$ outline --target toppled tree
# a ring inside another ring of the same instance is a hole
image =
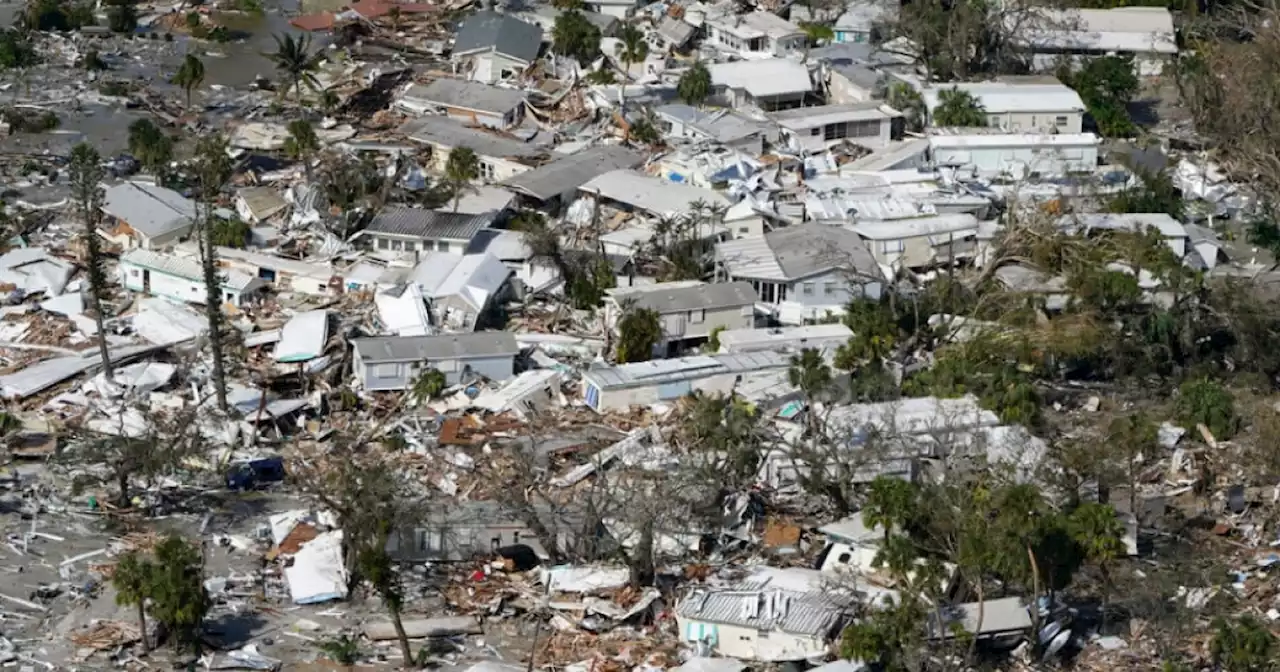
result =
[[[94,313],[99,349],[104,375],[109,381],[114,377],[106,338],[104,300],[107,294],[107,284],[101,240],[98,233],[103,195],[101,184],[105,176],[100,155],[93,147],[81,142],[72,149],[69,168],[69,181],[72,189],[76,212],[84,226],[85,262],[90,288],[90,300]]]
[[[1177,402],[1177,411],[1180,421],[1193,427],[1198,424],[1204,425],[1219,440],[1230,439],[1239,430],[1241,422],[1236,412],[1232,394],[1220,384],[1207,378],[1189,380],[1180,387]]]
[[[1106,56],[1088,59],[1078,72],[1065,68],[1060,69],[1058,74],[1061,81],[1079,93],[1100,134],[1106,137],[1129,137],[1136,129],[1126,107],[1137,92],[1140,84],[1134,69],[1134,64],[1131,56]]]
[[[411,388],[411,395],[419,404],[436,398],[447,388],[447,381],[444,373],[434,367],[422,372],[414,381]]]

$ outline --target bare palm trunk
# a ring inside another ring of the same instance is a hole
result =
[[[144,653],[150,650],[151,646],[148,637],[146,624],[145,607],[145,599],[141,598],[137,600],[137,612],[140,629],[140,635],[142,647]]]
[[[206,316],[208,321],[210,345],[213,357],[212,372],[218,408],[225,413],[229,410],[225,372],[222,332],[221,293],[222,288],[218,276],[214,251],[213,226],[211,219],[212,203],[206,203],[205,208],[202,237],[204,244],[203,267],[206,290]]]
[[[1032,649],[1038,651],[1039,647],[1039,643],[1038,634],[1040,630],[1040,616],[1039,601],[1041,594],[1040,585],[1041,581],[1036,557],[1033,550],[1028,543],[1026,549],[1031,566],[1033,583],[1033,588],[1031,610],[1031,614],[1033,623],[1032,632]]]
[[[413,658],[409,639],[403,625],[399,607],[389,604],[388,610],[401,650],[404,661],[403,667],[407,669],[412,669],[417,667],[416,663]]]
[[[976,591],[978,595],[978,611],[977,620],[975,628],[975,634],[981,632],[985,616],[985,594],[981,574],[979,574],[978,579],[975,583]],[[970,641],[969,656],[970,660],[975,659],[978,637],[976,636]]]

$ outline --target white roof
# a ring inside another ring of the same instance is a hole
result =
[[[49,296],[60,294],[65,287],[74,270],[72,265],[50,255],[45,249],[33,247],[13,249],[0,257],[0,284],[12,284],[27,293],[43,292]]]
[[[973,215],[965,213],[954,213],[929,216],[909,219],[856,221],[852,227],[859,235],[872,240],[893,240],[926,236],[942,235],[945,243],[946,234],[961,233],[965,235],[977,234],[978,220]]]
[[[777,39],[793,36],[802,35],[803,31],[799,26],[770,12],[758,10],[744,14],[736,14],[731,11],[722,14],[707,17],[707,22],[736,36],[745,39],[755,39],[767,36]]]
[[[1047,113],[1070,112],[1084,112],[1086,106],[1077,92],[1061,83],[1028,83],[990,81],[982,82],[939,83],[921,89],[922,98],[931,110],[939,105],[941,92],[954,88],[968,93],[975,97],[989,114],[1042,112]]]
[[[380,321],[387,332],[397,336],[423,336],[432,334],[430,315],[421,291],[418,285],[413,282],[399,287],[377,292],[374,297]]]
[[[251,250],[223,247],[217,247],[218,258],[234,260],[264,268],[284,271],[301,276],[327,280],[334,275],[333,269],[326,263],[314,263],[280,257]],[[193,253],[195,248],[191,246]]]
[[[177,277],[194,282],[203,282],[203,272],[200,262],[195,259],[165,254],[139,248],[131,250],[120,257],[121,264],[131,265]],[[263,281],[243,273],[218,269],[223,279],[221,287],[242,293]]]
[[[591,194],[599,193],[603,197],[658,215],[684,214],[690,210],[693,203],[700,200],[712,205],[728,205],[727,199],[717,192],[688,185],[670,183],[636,171],[623,169],[611,171],[595,177],[580,188],[584,192]]]
[[[1015,32],[1016,38],[1034,47],[1045,49],[1056,49],[1171,54],[1178,53],[1172,15],[1166,7],[1123,7],[1112,9],[1079,9],[1063,10],[1041,9],[1038,16],[1027,18],[1008,17],[1007,22],[1018,22],[1020,26]]]
[[[1063,134],[1031,133],[1009,133],[997,134],[979,133],[977,134],[931,135],[929,139],[934,149],[1029,147],[1078,147],[1082,146],[1095,147],[1100,144],[1100,139],[1093,133]]]
[[[911,398],[896,401],[832,407],[827,423],[838,432],[868,428],[874,428],[884,436],[929,434],[934,431],[964,429],[999,425],[999,419],[994,413],[981,408],[976,397],[970,395],[953,399],[942,399],[934,397]]]
[[[1167,238],[1185,238],[1188,234],[1183,224],[1166,213],[1082,213],[1059,218],[1058,227],[1069,230],[1082,226],[1086,229],[1105,229],[1135,232],[1153,227]]]
[[[833,105],[826,105],[796,108],[775,112],[770,115],[780,126],[793,130],[806,129],[842,122],[892,119],[903,115],[887,105],[876,102]]]
[[[328,324],[327,312],[322,309],[298,313],[285,323],[281,331],[281,337],[274,350],[274,357],[277,362],[305,362],[322,355],[327,338]]]
[[[434,298],[453,296],[461,298],[478,311],[483,309],[513,273],[508,267],[490,253],[463,255],[449,274],[433,293]]]
[[[722,351],[740,351],[744,349],[765,349],[791,347],[820,349],[830,343],[843,343],[853,336],[853,332],[845,325],[836,323],[812,325],[774,329],[739,329],[722,331],[718,336]]]
[[[812,84],[807,66],[794,60],[774,58],[770,59],[711,64],[708,68],[714,85],[745,90],[754,97],[762,97],[801,93],[812,91]]]

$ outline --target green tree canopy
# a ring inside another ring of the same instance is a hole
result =
[[[584,66],[595,60],[600,54],[601,31],[577,9],[570,9],[562,12],[556,19],[552,31],[552,50],[556,55],[574,58]]]
[[[932,112],[934,126],[945,127],[987,127],[987,116],[985,108],[972,94],[956,87],[939,91],[938,96],[938,104]]]
[[[710,96],[712,88],[712,81],[710,72],[702,61],[697,61],[688,68],[680,77],[677,83],[677,94],[686,104],[698,106],[704,103]]]
[[[641,308],[627,307],[618,323],[619,339],[617,347],[617,362],[628,363],[648,361],[652,358],[654,350],[661,341],[663,334],[660,314],[652,310]]]

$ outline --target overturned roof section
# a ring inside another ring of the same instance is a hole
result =
[[[438,79],[426,85],[413,85],[406,90],[404,97],[421,101],[432,105],[500,115],[504,115],[523,103],[526,95],[519,91],[492,86],[484,83],[452,79]]]
[[[478,12],[465,19],[459,28],[453,50],[455,56],[491,51],[528,63],[533,62],[537,57],[541,46],[542,30],[537,26],[517,19],[511,16],[486,10]]]
[[[355,339],[352,344],[360,358],[365,362],[408,362],[430,360],[461,359],[507,356],[514,356],[520,352],[513,333],[507,332],[476,332],[433,336],[409,337],[402,338],[390,337]]]
[[[1085,111],[1085,106],[1080,94],[1055,79],[1051,81],[1000,81],[947,83],[924,87],[921,91],[921,96],[930,110],[940,106],[942,92],[954,89],[970,94],[980,103],[987,114],[1034,112]]]
[[[760,631],[780,631],[802,636],[821,637],[829,633],[842,621],[851,605],[851,600],[841,600],[839,593],[830,589],[815,569],[759,567],[739,583],[720,590],[695,590],[676,607],[677,614],[685,618],[706,622],[747,627]]]
[[[775,230],[760,238],[748,238],[723,242],[717,245],[716,256],[727,268],[731,276],[736,277],[778,280],[796,280],[834,269],[849,270],[860,276],[878,280],[883,278],[880,269],[860,235],[853,231],[840,226],[817,223]]]
[[[106,188],[104,194],[102,210],[109,215],[127,223],[134,230],[148,237],[160,236],[180,230],[191,225],[195,217],[195,203],[173,190],[144,182],[129,181]]]
[[[323,354],[328,332],[328,319],[327,312],[321,309],[299,313],[286,322],[281,331],[281,339],[277,342],[274,352],[274,359],[279,362],[293,363],[309,361]]]
[[[597,176],[616,170],[635,168],[644,163],[645,155],[621,146],[611,145],[592,147],[550,162],[542,166],[507,179],[502,184],[515,191],[538,200],[545,201],[561,194],[572,192]]]
[[[418,208],[397,206],[385,208],[367,226],[364,232],[421,239],[469,241],[480,230],[489,226],[495,217],[493,212],[476,215],[470,215]]]
[[[750,283],[740,281],[726,283],[702,284],[691,286],[663,287],[659,285],[635,288],[635,291],[614,291],[614,297],[621,304],[626,304],[638,308],[652,310],[662,314],[700,310],[714,310],[742,306],[752,306],[756,301],[756,295]]]
[[[632,170],[615,170],[598,176],[581,186],[582,191],[658,215],[682,214],[691,210],[694,203],[702,201],[710,205],[729,205],[725,197],[714,191],[686,185],[672,183]]]

